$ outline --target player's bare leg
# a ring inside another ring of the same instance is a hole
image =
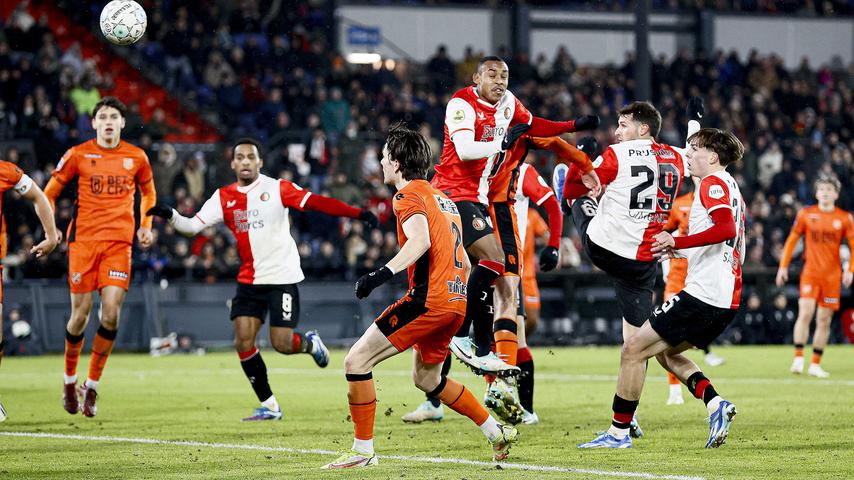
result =
[[[632,325],[624,318],[622,321],[622,332],[624,345],[640,328]],[[643,435],[643,431],[636,417],[632,417],[630,424],[630,433],[632,438],[641,438]],[[645,362],[645,369],[649,362]]]
[[[71,313],[66,326],[66,342],[65,340],[63,403],[64,409],[71,414],[76,414],[80,409],[77,387],[77,367],[81,350],[83,346],[84,332],[87,325],[93,302],[93,292],[85,293],[71,293]]]
[[[525,308],[525,313],[526,315],[524,321],[525,328],[525,332],[526,336],[531,336],[535,332],[538,327],[540,318],[540,308],[535,307],[526,305]]]
[[[234,345],[244,372],[262,406],[255,409],[252,415],[242,420],[247,421],[278,420],[282,418],[282,411],[270,387],[267,373],[267,369],[260,352],[256,345],[256,338],[263,325],[260,318],[249,316],[238,316],[233,319],[233,326],[235,334]]]
[[[328,365],[329,359],[328,351],[317,332],[311,331],[305,333],[295,332],[293,328],[270,326],[270,338],[273,348],[278,352],[287,355],[305,353],[312,355],[316,363],[319,367],[324,368]]]
[[[829,373],[824,370],[820,365],[822,356],[827,345],[830,333],[830,327],[833,314],[833,310],[818,305],[816,313],[816,324],[813,336],[813,353],[810,364],[808,368],[808,375],[820,378],[825,378],[829,377]]]
[[[798,302],[799,309],[798,316],[793,329],[793,341],[795,349],[795,355],[790,370],[793,373],[798,374],[802,373],[804,365],[803,354],[804,347],[808,340],[809,336],[810,325],[816,310],[816,300],[809,298],[800,298]]]

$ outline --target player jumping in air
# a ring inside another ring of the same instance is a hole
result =
[[[499,461],[505,459],[518,434],[515,428],[498,424],[465,386],[441,374],[451,338],[461,325],[466,308],[465,279],[470,266],[462,245],[460,218],[456,204],[426,181],[425,177],[430,164],[430,148],[420,134],[401,126],[394,126],[390,130],[383,152],[381,163],[385,183],[397,187],[392,206],[396,215],[400,250],[385,266],[360,278],[356,284],[356,297],[365,298],[377,287],[391,279],[397,273],[407,269],[409,289],[407,294],[384,311],[349,351],[345,359],[345,368],[351,417],[354,424],[353,448],[323,468],[343,468],[376,465],[377,458],[374,452],[373,433],[376,410],[376,392],[372,375],[373,368],[381,362],[413,346],[414,350],[413,380],[418,388],[439,399],[450,408],[469,418],[478,426],[493,448],[493,459]]]
[[[741,159],[745,147],[731,132],[705,128],[690,137],[686,157],[691,175],[700,179],[691,212],[689,235],[674,237],[668,232],[660,231],[654,235],[650,251],[655,257],[684,255],[688,256],[688,271],[685,288],[655,310],[624,343],[616,392],[613,402],[613,414],[611,427],[591,442],[580,444],[578,448],[631,448],[632,444],[629,428],[639,402],[646,374],[646,362],[653,357],[685,383],[695,397],[705,402],[710,418],[710,429],[705,448],[716,448],[724,443],[736,411],[735,405],[721,397],[696,364],[681,353],[689,348],[706,346],[719,336],[735,317],[740,302],[744,240],[745,205],[737,184],[725,167]]]

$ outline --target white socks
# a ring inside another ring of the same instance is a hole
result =
[[[262,402],[262,406],[263,406],[273,411],[278,412],[280,411],[280,407],[274,395],[271,395],[268,399]]]
[[[352,449],[357,452],[367,455],[374,455],[374,448],[373,439],[366,440],[362,440],[354,438]]]
[[[501,430],[497,421],[490,415],[489,415],[485,422],[479,426],[481,430],[489,441],[492,442],[502,434]]]
[[[720,404],[723,399],[719,395],[712,398],[706,406],[710,416],[715,412],[716,412],[719,407]]]
[[[76,383],[77,381],[77,376],[76,374],[71,376],[66,375],[62,375],[64,376],[64,383],[67,384]]]

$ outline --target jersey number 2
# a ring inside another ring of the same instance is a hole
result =
[[[460,230],[456,223],[451,222],[451,230],[455,237],[454,246],[454,266],[459,269],[463,267],[463,262],[458,259],[457,255],[459,248],[462,243],[462,235]]]

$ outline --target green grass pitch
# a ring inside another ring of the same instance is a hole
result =
[[[615,348],[534,348],[537,376],[535,406],[543,422],[535,426],[519,426],[523,436],[507,461],[539,468],[528,472],[511,465],[500,470],[489,464],[491,450],[478,429],[467,419],[447,409],[444,422],[418,425],[404,425],[399,419],[425,398],[410,382],[411,353],[407,352],[380,365],[374,372],[379,402],[375,432],[379,466],[366,469],[327,472],[317,468],[335,457],[326,452],[349,448],[352,437],[342,365],[344,351],[332,351],[331,367],[321,371],[307,355],[286,357],[264,350],[273,390],[286,412],[283,421],[240,423],[258,404],[233,353],[153,358],[145,355],[117,354],[110,358],[101,384],[98,417],[69,416],[61,407],[62,356],[30,358],[6,357],[0,370],[0,397],[10,416],[0,427],[0,478],[164,479],[173,478],[231,478],[243,480],[269,478],[498,479],[511,478],[692,478],[719,479],[854,478],[854,441],[851,434],[854,419],[854,347],[830,346],[823,365],[833,376],[826,381],[789,374],[791,347],[774,347],[729,347],[716,350],[728,360],[724,366],[703,368],[721,394],[736,403],[739,411],[726,445],[716,450],[703,449],[708,432],[705,407],[686,392],[686,405],[666,407],[667,387],[662,369],[652,364],[638,414],[646,435],[629,451],[581,451],[574,447],[609,426],[619,351]],[[455,363],[450,376],[462,380],[480,397],[484,390],[482,381]],[[88,357],[83,355],[80,371],[85,374]],[[702,357],[698,352],[688,352],[696,361]]]

